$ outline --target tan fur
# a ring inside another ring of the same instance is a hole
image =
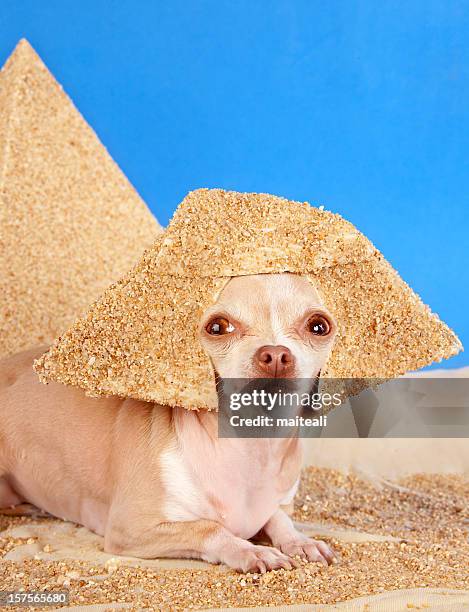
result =
[[[217,439],[217,413],[165,407],[132,399],[87,397],[82,390],[53,383],[41,385],[32,369],[32,363],[47,347],[40,347],[0,361],[0,508],[17,507],[18,512],[24,512],[24,501],[56,516],[82,524],[104,537],[105,551],[146,558],[162,556],[199,558],[216,563],[224,563],[241,571],[264,571],[280,567],[289,568],[295,564],[290,555],[297,554],[325,563],[332,560],[334,553],[323,543],[314,541],[298,533],[280,506],[291,502],[298,479],[301,463],[301,444],[297,438],[273,440]],[[283,337],[302,364],[316,374],[327,357],[332,340],[309,348],[298,327],[304,307],[324,308],[308,282],[282,275],[283,280],[268,277],[234,280],[230,291],[221,293],[217,308],[236,313],[247,331],[231,341],[231,349],[248,364],[257,345]],[[232,367],[229,347],[215,349],[206,337],[204,346],[219,371]],[[248,540],[263,531],[276,548],[257,545]],[[257,291],[258,305],[245,298]]]

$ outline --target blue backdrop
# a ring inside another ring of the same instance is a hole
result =
[[[344,215],[368,235],[426,302],[458,332],[464,344],[469,344],[468,302],[469,80],[469,3],[464,0],[317,1],[309,0],[170,0],[69,1],[3,0],[0,12],[0,60],[5,60],[20,37],[28,38],[162,223],[166,224],[186,191],[202,186],[268,192],[318,204]],[[464,353],[444,365],[469,365]]]

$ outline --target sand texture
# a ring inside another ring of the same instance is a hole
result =
[[[0,72],[0,357],[43,343],[50,343],[82,314],[110,283],[116,280],[130,268],[161,231],[159,224],[60,86],[28,43],[22,40]]]
[[[163,560],[139,561],[135,559],[111,557],[103,552],[101,538],[80,527],[54,519],[27,517],[18,518],[0,517],[0,588],[53,589],[70,589],[70,609],[105,609],[121,607],[175,611],[191,609],[221,609],[275,606],[279,609],[306,610],[406,610],[411,609],[458,610],[469,604],[469,482],[461,475],[439,475],[419,474],[383,484],[375,472],[375,481],[329,469],[309,467],[304,470],[300,489],[295,501],[294,517],[304,532],[326,539],[340,555],[340,562],[328,568],[312,563],[291,571],[280,570],[261,575],[241,575],[225,568],[196,561]]]
[[[326,306],[334,316],[339,330],[323,375],[344,378],[392,378],[455,354],[462,348],[458,338],[419,298],[364,235],[338,215],[310,205],[266,194],[228,192],[220,189],[201,189],[188,194],[179,206],[163,236],[142,258],[133,270],[105,292],[84,317],[77,321],[35,366],[42,382],[55,381],[80,387],[92,395],[119,395],[171,406],[216,409],[218,402],[212,366],[199,341],[199,327],[204,311],[214,303],[220,291],[232,275],[290,272],[306,275],[318,290]],[[353,381],[359,388],[363,381]]]

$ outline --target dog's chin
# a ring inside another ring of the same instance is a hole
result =
[[[275,376],[270,376],[264,372],[260,371],[252,371],[243,377],[250,380],[268,379],[271,380],[289,380],[299,378],[298,373],[293,370],[290,372],[283,373]]]
[[[320,368],[312,373],[308,372],[308,373],[301,372],[295,369],[282,374],[280,374],[274,377],[266,375],[266,373],[256,369],[247,371],[242,374],[238,376],[232,376],[232,378],[257,379],[267,379],[271,380],[282,379],[294,379],[306,381],[307,380],[315,381],[319,378],[321,373],[321,369]]]
[[[264,374],[257,373],[244,377],[246,388],[265,388],[266,390],[281,389],[285,392],[310,393],[316,393],[319,388],[321,370],[319,369],[312,375],[305,376],[300,373],[294,373],[286,375],[274,377],[268,377]]]
[[[290,380],[295,379],[304,381],[309,380],[316,382],[317,379],[319,379],[321,372],[320,368],[313,373],[302,373],[295,370],[273,377],[266,374],[266,373],[256,369],[252,369],[239,371],[233,371],[222,373],[214,366],[214,371],[216,379],[244,379],[246,382],[260,380],[260,379],[267,380]]]

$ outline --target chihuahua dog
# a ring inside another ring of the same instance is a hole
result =
[[[290,506],[297,488],[302,461],[301,442],[296,436],[284,439],[238,439],[217,437],[217,413],[161,406],[132,399],[87,397],[82,390],[57,384],[41,385],[32,369],[32,362],[48,348],[43,346],[0,361],[0,508],[21,512],[25,501],[55,516],[83,525],[104,537],[104,548],[106,552],[144,558],[169,557],[199,558],[212,563],[222,563],[241,572],[260,572],[297,566],[296,556],[326,564],[334,562],[334,553],[324,542],[313,540],[297,531],[284,508]],[[198,336],[218,375],[223,378],[315,378],[325,364],[333,344],[336,325],[312,284],[301,276],[287,273],[233,277],[221,292],[216,303],[203,314]],[[260,535],[272,543],[270,547],[249,540]]]

